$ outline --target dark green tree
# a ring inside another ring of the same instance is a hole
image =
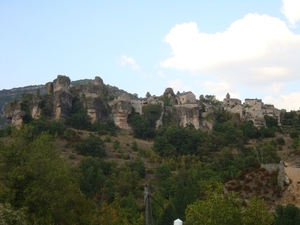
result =
[[[296,225],[300,224],[300,209],[294,205],[293,204],[289,204],[285,206],[279,205],[276,208],[275,218],[274,225]]]
[[[75,151],[79,154],[87,156],[99,157],[102,158],[105,156],[106,156],[105,145],[103,141],[100,137],[89,137],[80,142],[78,142],[74,144]]]
[[[5,144],[0,144],[0,177],[1,181],[0,194],[0,201],[9,203],[15,210],[23,210],[30,224],[89,224],[89,218],[93,209],[92,205],[82,195],[78,186],[77,174],[73,172],[69,164],[61,158],[58,151],[53,144],[53,137],[46,133],[43,133],[35,139],[31,139],[32,135],[32,129],[25,125],[22,129],[14,132],[11,143]]]

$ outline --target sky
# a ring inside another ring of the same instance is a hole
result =
[[[139,97],[145,97],[146,92],[160,97],[168,87],[173,88],[174,93],[192,91],[198,99],[200,95],[215,95],[217,99],[223,100],[228,92],[232,98],[237,98],[243,101],[247,98],[261,98],[265,104],[273,104],[278,109],[300,110],[300,0],[294,0],[187,0],[183,1],[175,0],[109,0],[89,0],[85,1],[67,0],[37,1],[0,0],[0,90],[33,85],[44,84],[55,79],[59,74],[68,76],[71,80],[92,79],[96,76],[100,76],[106,84],[113,85],[131,93],[137,93]]]

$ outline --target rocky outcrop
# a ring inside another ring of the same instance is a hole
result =
[[[54,119],[57,120],[66,120],[69,116],[71,112],[72,108],[73,99],[74,97],[70,94],[64,91],[56,91],[55,93],[54,91],[53,99],[54,105],[53,103],[54,109]]]
[[[31,111],[31,117],[34,119],[39,119],[41,116],[42,111],[40,107],[39,106],[39,101],[35,100],[32,102]]]
[[[53,81],[53,92],[59,92],[57,91],[66,92],[68,93],[69,92],[69,88],[71,81],[69,77],[61,75],[59,75],[56,77],[58,78]]]
[[[21,110],[21,102],[15,102],[7,104],[5,110],[4,114],[6,118],[11,120],[13,126],[17,127],[21,126],[23,122],[23,118],[26,116],[26,112]]]
[[[47,82],[45,85],[45,87],[47,91],[48,94],[52,94],[53,92],[53,82]]]
[[[114,123],[118,126],[123,129],[131,129],[127,121],[128,116],[132,113],[132,106],[130,102],[130,98],[129,95],[125,94],[122,94],[122,95],[118,97],[118,99],[110,103],[110,105],[112,108],[112,112]]]
[[[163,95],[166,95],[170,97],[171,96],[175,96],[173,89],[169,87],[170,88],[166,88]]]
[[[200,121],[200,128],[204,130],[211,131],[212,131],[213,127],[215,123],[215,119],[213,111],[209,111],[207,112],[201,112]]]
[[[98,97],[96,98],[90,98],[83,100],[84,102],[84,106],[87,110],[88,117],[89,115],[91,119],[91,123],[101,122],[105,122],[109,117],[109,111],[108,107],[105,102]]]
[[[194,125],[195,128],[198,129],[200,128],[200,112],[199,107],[193,107],[181,106],[177,106],[179,107],[175,107],[176,113],[177,122],[182,126],[184,127],[190,124]]]

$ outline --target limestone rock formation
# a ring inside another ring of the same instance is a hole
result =
[[[59,75],[58,74],[57,79],[56,78],[53,82],[53,92],[61,91],[64,92],[69,92],[69,88],[71,81],[69,77],[63,75]]]
[[[45,116],[50,119],[61,120],[67,120],[72,112],[73,102],[79,101],[86,110],[88,115],[91,119],[91,123],[104,122],[112,118],[116,125],[124,129],[130,129],[127,119],[132,112],[133,107],[136,113],[143,114],[143,107],[152,104],[158,104],[162,106],[162,112],[156,122],[156,128],[163,125],[164,116],[169,116],[173,122],[177,121],[182,127],[192,123],[196,129],[211,130],[215,123],[215,111],[221,108],[231,112],[240,114],[242,120],[252,120],[255,126],[261,126],[265,125],[264,115],[274,116],[280,125],[280,111],[276,109],[273,105],[264,104],[260,99],[246,99],[243,105],[239,99],[232,99],[228,93],[223,102],[213,101],[201,95],[199,101],[191,91],[174,94],[173,88],[166,88],[162,96],[150,96],[147,98],[139,98],[115,87],[104,84],[103,80],[97,75],[93,81],[87,80],[82,80],[86,83],[81,82],[71,86],[71,81],[69,77],[62,75],[58,75],[56,79],[45,84],[48,95],[44,96],[38,95],[33,98],[27,103],[26,110],[22,111],[21,102],[16,103],[12,105],[7,104],[5,116],[12,120],[13,125],[18,126],[22,123],[24,118],[29,115],[31,118],[36,119]]]
[[[125,94],[122,94],[122,95],[118,97],[118,99],[110,103],[111,107],[112,107],[112,111],[114,123],[118,126],[123,129],[130,129],[130,127],[127,121],[128,116],[132,113],[132,106],[130,102],[130,98],[129,95]]]
[[[7,104],[5,110],[4,114],[6,118],[11,120],[13,126],[17,127],[21,126],[23,122],[23,118],[26,116],[26,112],[21,110],[21,102],[15,102],[13,103]]]
[[[163,95],[168,95],[170,97],[171,96],[175,96],[173,89],[169,87],[170,88],[166,88]]]
[[[52,94],[53,92],[53,82],[47,82],[45,85],[45,87],[47,91],[48,94]]]
[[[71,112],[72,108],[72,104],[73,100],[74,97],[70,94],[64,91],[55,91],[53,97],[54,114],[55,120],[66,120],[69,116]]]
[[[184,127],[190,124],[194,125],[195,128],[198,129],[200,128],[200,112],[199,108],[195,107],[190,107],[192,108],[181,106],[177,107],[175,107],[176,111],[176,115],[177,121],[180,125]]]

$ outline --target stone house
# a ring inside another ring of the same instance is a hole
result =
[[[194,94],[190,91],[188,92],[184,92],[180,94],[179,93],[176,97],[178,101],[179,106],[180,105],[187,104],[195,104],[196,102],[196,98]]]

